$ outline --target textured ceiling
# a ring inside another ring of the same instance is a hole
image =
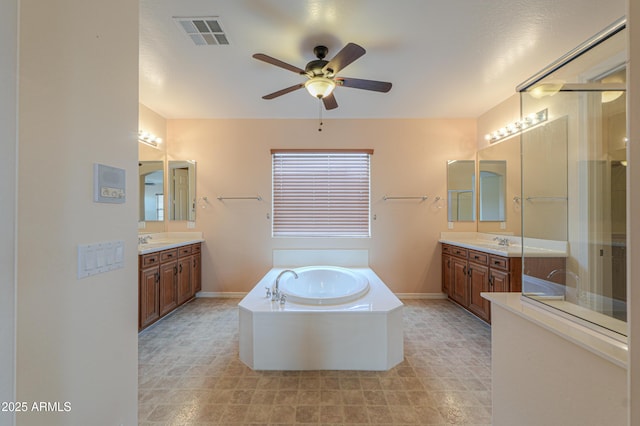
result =
[[[305,81],[300,75],[251,58],[253,53],[264,53],[301,68],[314,57],[312,50],[315,45],[324,44],[330,49],[327,58],[333,57],[348,41],[359,44],[367,50],[366,54],[338,74],[343,76],[393,82],[393,88],[386,94],[343,87],[336,88],[335,95],[340,108],[322,113],[328,118],[396,118],[477,117],[514,93],[515,86],[624,15],[626,0],[225,0],[140,0],[140,102],[167,118],[317,118],[319,103],[302,89],[271,100],[260,99],[263,95]],[[196,46],[172,17],[217,16],[230,42],[227,46]]]

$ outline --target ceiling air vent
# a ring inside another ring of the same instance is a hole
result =
[[[189,38],[197,45],[228,45],[229,43],[228,39],[221,27],[218,17],[194,17],[190,18],[174,17],[174,19],[186,33]]]

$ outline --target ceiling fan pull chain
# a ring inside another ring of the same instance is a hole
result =
[[[323,123],[322,120],[322,108],[323,110],[322,98],[320,97],[318,97],[319,105],[319,126],[318,131],[321,132]]]

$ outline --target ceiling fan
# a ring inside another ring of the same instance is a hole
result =
[[[386,82],[336,76],[339,72],[366,53],[364,48],[354,43],[349,43],[341,50],[330,61],[324,60],[329,50],[326,46],[318,45],[312,50],[317,58],[309,62],[304,70],[264,54],[260,53],[253,54],[253,58],[263,61],[307,77],[307,81],[266,95],[261,98],[269,100],[305,87],[311,95],[321,100],[328,111],[338,107],[333,91],[338,86],[388,93],[393,84]]]

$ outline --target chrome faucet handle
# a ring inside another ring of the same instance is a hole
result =
[[[271,297],[272,294],[271,289],[270,287],[266,286],[265,285],[266,295],[265,297],[267,298]]]
[[[279,303],[281,306],[285,304],[286,300],[286,296],[285,294],[281,294],[279,298]]]

